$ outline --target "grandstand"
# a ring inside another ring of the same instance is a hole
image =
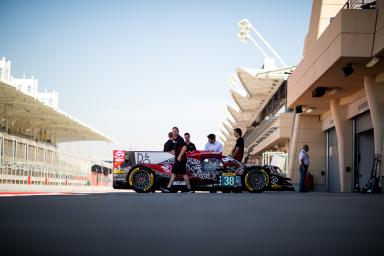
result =
[[[111,164],[106,162],[94,160],[72,154],[62,152],[57,148],[57,144],[63,142],[88,141],[101,141],[114,142],[111,138],[92,128],[58,109],[57,101],[52,104],[52,96],[58,98],[56,93],[39,93],[37,89],[37,79],[15,79],[10,74],[10,62],[2,58],[0,62],[0,190],[11,185],[16,188],[35,185],[57,187],[65,186],[72,187],[111,186]],[[33,81],[27,86],[17,86],[22,81]],[[93,166],[101,166],[98,168],[92,170]]]

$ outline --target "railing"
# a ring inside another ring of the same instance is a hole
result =
[[[274,116],[269,116],[269,117],[263,120],[257,127],[253,128],[249,134],[248,133],[246,137],[244,137],[245,147],[249,147],[256,139],[264,133],[266,132],[267,128],[269,128],[271,125],[273,123],[279,118]]]
[[[58,151],[55,147],[16,136],[12,136],[8,134],[0,133],[0,184],[16,184],[39,185],[64,186],[112,186],[112,175],[108,174],[93,172],[91,170],[92,166],[96,164],[108,169],[112,170],[112,164],[93,160]]]
[[[365,0],[348,0],[344,6],[343,5],[343,9],[375,9],[376,7],[376,1],[369,0],[363,1]]]

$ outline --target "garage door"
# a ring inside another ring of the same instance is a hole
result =
[[[370,176],[373,163],[374,151],[374,135],[372,122],[369,110],[368,111],[356,117],[356,154],[355,159],[357,163],[356,168],[355,178],[361,188],[363,186],[368,182]]]
[[[338,143],[337,139],[336,130],[335,128],[332,128],[327,131],[327,146],[328,144],[327,153],[328,162],[327,167],[327,191],[330,192],[339,192],[341,191],[340,180],[339,165],[338,148]]]

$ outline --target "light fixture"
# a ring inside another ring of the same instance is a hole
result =
[[[379,62],[380,62],[381,59],[378,57],[373,57],[371,60],[366,63],[366,67],[369,68],[373,67],[375,65]]]
[[[248,31],[250,30],[251,26],[250,22],[246,19],[242,19],[238,24],[241,29],[241,30]]]
[[[352,63],[348,63],[347,65],[342,68],[342,70],[344,74],[345,78],[346,77],[350,75],[354,72],[354,69],[352,67]]]
[[[238,34],[238,38],[239,37],[241,42],[243,43],[247,43],[249,38],[249,34],[247,32],[243,31],[242,31]]]
[[[267,59],[271,58],[269,56],[263,49],[254,39],[251,35],[251,29],[257,36],[273,54],[281,63],[283,67],[287,67],[287,65],[272,47],[264,38],[255,28],[247,19],[243,19],[237,23],[240,28],[240,32],[238,35],[240,38],[241,42],[246,43],[249,39],[255,45],[264,56]]]
[[[299,105],[295,107],[295,113],[302,113],[303,111],[303,106],[301,105]]]
[[[341,88],[337,87],[316,87],[312,92],[312,97],[317,98],[324,96],[325,94],[326,93],[330,95],[334,95],[335,94],[341,90]]]
[[[316,109],[313,107],[309,107],[307,108],[306,108],[305,112],[308,113],[313,113]]]
[[[326,90],[326,88],[324,87],[319,87],[315,88],[312,92],[312,97],[321,97],[325,94]]]
[[[340,88],[338,87],[333,87],[335,88],[331,88],[327,89],[327,93],[330,95],[333,95],[340,91]]]

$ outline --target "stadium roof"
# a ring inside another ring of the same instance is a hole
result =
[[[24,135],[36,139],[48,142],[55,143],[75,141],[93,140],[115,142],[114,140],[100,132],[90,127],[82,122],[59,110],[57,110],[41,102],[36,98],[20,91],[15,87],[0,81],[0,123],[3,128],[7,127],[12,134]]]

